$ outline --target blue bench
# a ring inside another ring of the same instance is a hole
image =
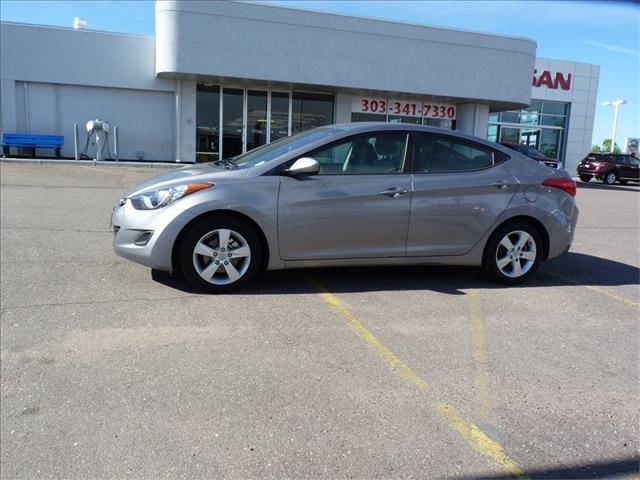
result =
[[[11,133],[3,133],[2,138],[3,156],[7,157],[10,156],[10,148],[31,148],[32,156],[35,157],[35,148],[48,148],[55,149],[55,154],[56,158],[61,158],[61,149],[64,143],[64,137],[57,135],[43,135],[33,134]]]

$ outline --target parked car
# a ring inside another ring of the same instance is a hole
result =
[[[512,285],[530,278],[542,261],[566,253],[573,239],[578,213],[575,201],[576,184],[564,170],[550,170],[516,152],[459,132],[405,124],[356,123],[317,128],[274,142],[233,158],[190,166],[143,181],[126,192],[112,211],[115,253],[155,269],[181,273],[194,286],[216,292],[227,292],[250,282],[259,271],[303,267],[430,264],[479,265],[497,281]]]
[[[589,153],[577,166],[577,172],[581,181],[588,182],[593,178],[600,180],[605,184],[612,185],[617,182],[624,184],[630,181],[640,182],[640,161],[634,156],[627,154],[597,153]]]
[[[558,168],[559,164],[557,160],[547,157],[541,152],[533,147],[527,145],[521,144],[517,144],[501,143],[501,145],[505,146],[520,153],[549,167],[554,168]]]

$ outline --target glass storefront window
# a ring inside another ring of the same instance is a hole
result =
[[[243,95],[244,93],[242,89],[233,89],[223,88],[223,119],[222,158],[230,158],[242,153],[243,141],[242,137],[243,127]]]
[[[520,113],[520,123],[525,124],[537,125],[539,122],[539,116],[538,112],[534,112],[524,111]]]
[[[540,144],[538,148],[544,155],[550,158],[555,159],[559,159],[560,150],[561,146],[561,135],[562,131],[558,129],[541,129],[541,135]]]
[[[420,125],[422,124],[422,117],[399,116],[397,115],[389,115],[388,118],[388,122],[393,123],[415,124]]]
[[[544,114],[541,116],[541,120],[540,124],[542,125],[549,126],[558,126],[563,127],[565,124],[565,116],[545,115]]]
[[[197,84],[196,95],[196,157],[199,162],[230,158],[273,141],[289,136],[293,132],[298,132],[333,123],[334,107],[334,96],[325,94],[296,92],[282,92],[236,88]]]
[[[487,139],[488,140],[492,142],[497,142],[498,130],[498,126],[496,125],[489,124],[488,126]]]
[[[567,115],[567,110],[568,105],[567,103],[548,101],[543,101],[542,104],[542,113],[546,114],[559,115]]]
[[[200,162],[204,162],[218,159],[219,153],[219,138],[220,88],[216,86],[197,85],[196,96],[196,161]]]
[[[525,109],[525,111],[532,112],[541,112],[541,101],[539,100],[532,99],[529,107]]]
[[[351,122],[386,122],[386,114],[380,114],[362,113],[352,112],[351,115]]]
[[[489,115],[489,122],[492,123],[498,123],[500,118],[500,112],[494,112]]]
[[[501,117],[501,122],[506,123],[519,123],[520,119],[519,114],[519,112],[507,111],[506,112],[502,112]]]
[[[333,95],[298,92],[294,92],[292,100],[292,134],[306,130],[333,123],[334,99]]]
[[[289,133],[288,129],[289,123],[289,93],[281,92],[271,92],[271,129],[270,140],[273,141],[286,137]]]
[[[456,120],[446,119],[424,118],[423,121],[423,125],[431,126],[446,129],[455,130],[456,126]]]
[[[246,152],[267,143],[267,91],[257,91],[249,90],[247,93],[247,125]]]

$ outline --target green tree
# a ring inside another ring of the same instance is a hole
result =
[[[602,152],[602,149],[600,145],[596,144],[594,144],[591,149],[591,153],[598,153]]]
[[[611,143],[612,141],[609,137],[608,139],[604,139],[602,143],[602,151],[606,152],[610,152],[611,150]],[[621,150],[617,143],[615,144],[614,145],[614,149],[613,153],[621,153]]]

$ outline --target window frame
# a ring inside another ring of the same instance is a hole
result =
[[[412,132],[408,130],[373,130],[343,137],[318,147],[311,149],[280,165],[279,170],[281,172],[291,167],[298,159],[306,157],[313,157],[313,153],[322,150],[331,148],[345,142],[353,142],[359,138],[383,134],[403,134],[406,138],[403,167],[400,171],[394,172],[366,173],[319,173],[312,176],[338,176],[343,177],[364,176],[389,175],[410,174],[413,166],[413,155]]]
[[[459,137],[440,133],[424,132],[414,132],[412,134],[413,139],[411,142],[413,148],[411,158],[412,169],[411,173],[415,175],[431,175],[454,174],[460,174],[473,172],[477,172],[490,169],[502,164],[511,159],[511,156],[490,146],[479,143]],[[472,148],[480,150],[484,150],[493,154],[494,162],[492,165],[480,168],[461,170],[456,170],[440,172],[426,172],[418,171],[417,164],[413,159],[418,158],[417,146],[418,144],[417,137],[421,135],[427,135],[432,137],[439,138],[449,141],[455,141]]]

